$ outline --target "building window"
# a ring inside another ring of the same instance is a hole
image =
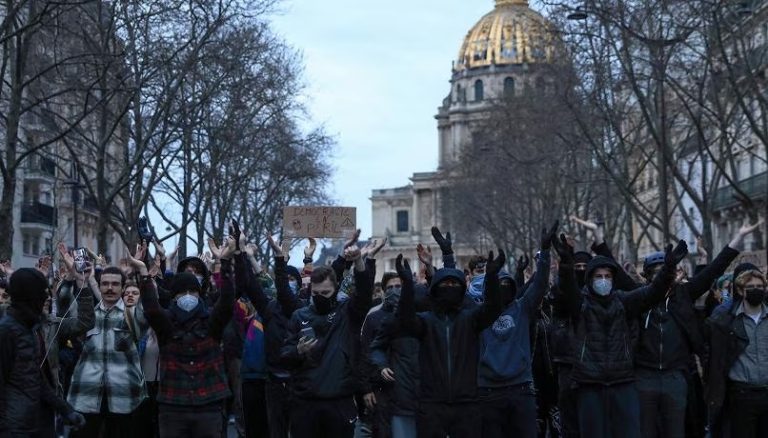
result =
[[[402,211],[397,211],[396,216],[396,228],[398,233],[408,232],[409,228],[409,222],[408,211],[404,210],[400,210]]]
[[[22,236],[23,244],[23,251],[25,255],[30,255],[35,256],[39,255],[39,240],[37,236],[24,233]]]
[[[515,82],[514,78],[510,77],[508,77],[504,79],[504,95],[507,97],[511,97],[515,95]]]
[[[476,80],[474,84],[475,100],[476,101],[482,101],[484,98],[484,88],[482,80]]]

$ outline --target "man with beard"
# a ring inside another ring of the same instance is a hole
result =
[[[66,402],[57,396],[51,385],[53,380],[48,366],[44,366],[45,347],[41,325],[44,305],[48,297],[47,290],[48,286],[46,278],[36,269],[23,268],[14,272],[10,278],[8,291],[11,297],[11,303],[7,313],[0,322],[0,437],[44,437],[48,438],[52,437],[50,430],[40,430],[40,415],[45,406],[51,407],[65,417],[67,421],[79,427],[85,423],[84,417],[73,410]]]
[[[291,319],[286,343],[282,350],[282,357],[291,372],[291,389],[294,397],[290,420],[291,436],[297,438],[322,436],[335,437],[352,437],[357,417],[353,396],[360,386],[359,377],[356,369],[360,352],[360,334],[363,322],[372,303],[373,277],[366,269],[361,250],[355,244],[344,249],[344,259],[354,265],[355,294],[343,302],[338,301],[339,283],[333,269],[328,267],[319,267],[312,272],[310,282],[311,304],[294,312]]]
[[[474,437],[481,429],[481,418],[477,401],[478,362],[480,354],[479,336],[482,331],[491,326],[503,311],[498,275],[507,259],[501,249],[497,258],[490,253],[485,266],[484,300],[479,305],[465,299],[466,286],[464,272],[455,269],[445,268],[436,271],[429,292],[432,302],[432,310],[416,314],[415,289],[413,274],[408,263],[403,261],[402,255],[397,256],[396,267],[403,287],[397,313],[398,322],[404,334],[419,339],[419,352],[421,397],[417,415],[417,436],[429,438],[449,435],[453,438]]]

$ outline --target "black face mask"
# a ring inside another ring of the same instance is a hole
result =
[[[312,302],[316,312],[323,315],[329,313],[336,305],[336,293],[330,297],[326,297],[319,295],[312,295]]]
[[[433,297],[437,310],[443,311],[454,310],[459,308],[463,302],[465,291],[462,286],[437,286],[435,290]]]
[[[766,290],[758,288],[751,288],[745,290],[745,299],[749,304],[753,306],[757,306],[761,304],[765,301]]]
[[[510,284],[506,285],[500,285],[500,290],[502,297],[502,299],[505,304],[510,304],[515,299],[516,293],[516,288],[514,284]]]

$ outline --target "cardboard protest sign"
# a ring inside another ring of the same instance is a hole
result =
[[[286,237],[299,238],[347,238],[352,236],[357,228],[356,223],[356,207],[326,207],[318,206],[308,207],[290,206],[283,209],[283,230]]]

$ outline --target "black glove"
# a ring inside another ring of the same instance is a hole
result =
[[[572,246],[567,242],[565,235],[561,233],[559,239],[553,237],[551,243],[558,255],[562,264],[572,265],[574,260],[574,250]]]
[[[688,252],[688,248],[687,244],[684,240],[680,240],[677,246],[673,249],[672,244],[666,246],[665,253],[664,263],[667,268],[673,271],[676,266],[687,256]]]
[[[232,225],[230,228],[230,233],[233,237],[235,240],[235,248],[238,252],[239,251],[241,250],[240,245],[241,230],[237,221],[233,219],[231,221]]]
[[[528,254],[525,254],[519,258],[517,264],[516,270],[519,272],[523,272],[526,270],[530,263],[530,258],[526,255]]]
[[[65,416],[65,421],[72,426],[76,430],[81,428],[85,426],[86,421],[83,415],[75,411],[72,411]]]
[[[444,237],[439,229],[435,225],[431,229],[432,235],[434,239],[439,246],[441,250],[441,252],[445,255],[453,254],[451,235],[449,231]]]
[[[498,256],[494,260],[494,255],[493,251],[489,252],[488,259],[486,266],[486,276],[492,276],[496,278],[501,270],[504,266],[506,262],[506,258],[505,253],[500,248],[498,251]]]
[[[556,234],[559,227],[559,221],[555,221],[555,222],[551,229],[547,230],[548,229],[543,227],[541,237],[541,244],[540,248],[543,250],[548,250],[551,248],[552,242],[556,238]]]
[[[413,273],[410,266],[408,261],[403,259],[402,254],[399,254],[396,259],[395,265],[396,271],[402,282],[404,286],[411,286],[414,284]]]

